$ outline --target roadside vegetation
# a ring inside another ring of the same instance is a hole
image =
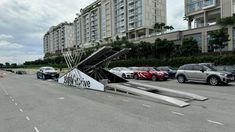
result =
[[[185,38],[182,43],[182,45],[177,45],[173,42],[165,39],[164,40],[158,39],[153,43],[144,42],[136,43],[129,42],[126,38],[116,38],[116,41],[112,41],[106,46],[111,46],[115,48],[113,49],[119,50],[123,48],[131,48],[130,52],[126,55],[119,59],[110,63],[109,67],[123,66],[127,67],[132,66],[159,66],[168,65],[172,66],[177,67],[184,64],[191,63],[198,63],[209,62],[214,63],[218,65],[235,65],[235,52],[221,52],[201,53],[200,47],[198,47],[197,41],[192,38]],[[54,57],[50,57],[48,56],[43,60],[38,60],[29,62],[25,62],[22,67],[30,68],[34,67],[38,67],[47,65],[48,66],[52,66],[56,68],[66,68],[67,66],[64,59],[62,55],[55,56],[57,55],[49,54]],[[96,44],[96,46],[92,48],[85,49],[86,54],[84,57],[88,56],[102,46],[100,44]]]

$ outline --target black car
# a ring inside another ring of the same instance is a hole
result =
[[[42,80],[51,79],[58,79],[59,78],[59,74],[54,68],[50,67],[41,67],[37,73],[36,77],[39,79],[44,79]]]
[[[169,78],[175,78],[176,72],[177,72],[176,69],[173,68],[169,66],[160,66],[162,67],[157,67],[159,70],[167,72],[169,74]]]
[[[6,69],[7,73],[8,72],[14,73],[14,71],[10,69]]]
[[[28,74],[26,73],[28,72],[24,71],[18,70],[20,71],[16,71],[16,74],[21,75]]]

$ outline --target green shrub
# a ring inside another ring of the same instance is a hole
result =
[[[138,59],[120,60],[114,61],[110,63],[109,68],[122,66],[126,67],[137,66],[169,66],[178,67],[185,64],[194,63],[213,63],[217,65],[234,65],[235,63],[235,55],[226,55],[220,56],[206,55],[202,55],[202,56],[184,57],[180,57],[168,59],[153,59],[155,58],[149,59]]]

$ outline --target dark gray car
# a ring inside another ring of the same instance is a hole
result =
[[[179,83],[183,83],[187,81],[196,81],[205,82],[210,84],[214,86],[220,84],[220,83],[227,84],[230,82],[231,82],[235,79],[234,78],[231,72],[219,71],[214,68],[210,66],[199,64],[186,64],[188,65],[184,65],[179,68],[176,74],[176,77]]]

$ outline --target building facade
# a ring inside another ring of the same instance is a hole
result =
[[[122,37],[126,37],[129,39],[135,39],[135,38],[148,36],[154,30],[153,28],[155,23],[166,23],[166,0],[98,0],[81,10],[79,15],[75,18],[74,23],[75,32],[76,40],[76,44],[81,46],[88,47],[94,46],[95,43],[99,42],[103,42],[108,40],[115,39],[117,36]]]
[[[212,52],[211,48],[208,44],[210,37],[208,33],[212,31],[220,29],[220,27],[217,22],[218,19],[227,17],[234,16],[235,12],[235,0],[185,0],[185,16],[188,22],[188,29],[190,29],[183,32],[186,34],[185,37],[191,37],[195,38],[198,42],[202,50],[202,52]],[[228,33],[230,37],[230,41],[228,42],[228,46],[223,49],[226,51],[231,51],[235,50],[235,42],[234,38],[235,30],[234,26],[228,26]]]
[[[61,51],[66,50],[72,48],[76,45],[75,36],[74,25],[71,23],[64,22],[66,23],[62,23],[56,26],[52,26],[49,30],[44,36],[43,41],[44,49],[44,53],[50,53],[63,52]]]
[[[222,18],[227,17],[234,16],[235,10],[235,0],[185,0],[185,16],[188,21],[188,28],[187,30],[179,31],[157,35],[154,34],[144,38],[138,38],[134,40],[133,41],[133,42],[138,43],[142,41],[154,43],[157,38],[171,40],[169,41],[174,41],[175,44],[180,45],[181,45],[184,38],[192,38],[197,41],[198,45],[202,52],[214,52],[213,48],[208,44],[210,39],[209,32],[211,32],[217,30],[221,28],[217,23],[218,18]],[[227,26],[227,31],[230,37],[229,39],[228,46],[223,49],[225,51],[234,51],[235,49],[235,26]]]

